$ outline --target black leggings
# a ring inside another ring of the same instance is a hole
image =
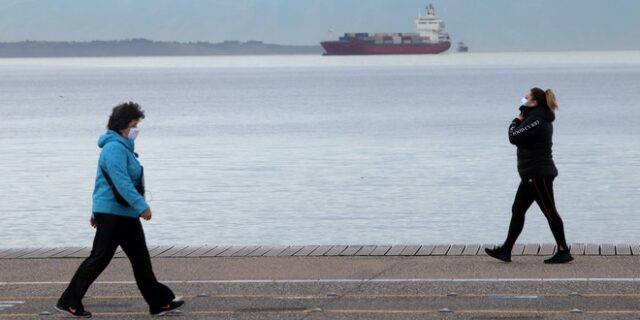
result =
[[[512,209],[512,216],[509,228],[508,235],[503,247],[507,252],[511,252],[517,239],[524,227],[525,217],[526,212],[535,200],[547,219],[556,242],[558,251],[569,250],[565,238],[563,222],[556,209],[553,191],[553,183],[554,177],[538,177],[536,178],[530,178],[522,179],[515,197]]]
[[[73,308],[83,307],[81,301],[90,286],[108,265],[115,253],[117,247],[121,246],[131,262],[135,279],[138,287],[151,309],[165,305],[172,301],[175,297],[172,291],[164,285],[158,282],[153,272],[149,253],[146,245],[143,228],[139,219],[107,214],[95,213],[97,228],[90,256],[79,266],[68,287],[61,296],[61,301]]]

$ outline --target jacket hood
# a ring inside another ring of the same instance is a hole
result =
[[[553,122],[555,119],[555,113],[548,108],[546,107],[535,107],[533,108],[527,108],[526,112],[524,113],[528,116],[534,115],[539,117],[549,122]]]
[[[107,143],[115,141],[120,143],[126,147],[128,149],[132,151],[134,150],[134,142],[131,140],[124,137],[115,131],[111,130],[108,130],[108,131],[100,136],[98,140],[98,144],[99,148],[103,148]]]

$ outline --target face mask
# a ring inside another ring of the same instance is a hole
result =
[[[135,140],[137,137],[140,131],[140,129],[138,128],[131,128],[128,134],[128,138],[131,140]]]
[[[528,102],[529,101],[525,98],[527,97],[523,97],[521,100],[520,104],[521,106],[524,105],[526,106]]]

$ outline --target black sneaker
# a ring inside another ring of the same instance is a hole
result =
[[[570,262],[574,260],[574,259],[568,250],[562,250],[564,251],[559,251],[554,254],[554,256],[548,259],[544,260],[545,265],[546,264],[562,264]]]
[[[496,247],[492,249],[486,248],[485,247],[485,252],[490,256],[496,259],[500,260],[504,262],[511,262],[511,254],[504,251],[502,247]]]
[[[158,308],[154,308],[150,310],[151,315],[156,316],[163,316],[171,312],[176,311],[176,309],[184,305],[186,303],[182,300],[173,300],[168,304],[164,306]]]
[[[91,318],[92,314],[84,309],[83,307],[75,308],[70,307],[61,301],[58,301],[54,308],[59,311],[63,313],[65,313],[71,316],[79,318]]]

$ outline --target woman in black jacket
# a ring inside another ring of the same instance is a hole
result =
[[[573,260],[565,239],[563,222],[556,209],[553,191],[553,180],[558,174],[552,156],[552,143],[553,127],[552,123],[555,119],[555,112],[558,108],[554,94],[550,89],[545,91],[539,88],[533,88],[526,96],[520,109],[521,113],[512,122],[508,129],[509,141],[517,147],[517,166],[521,181],[512,208],[512,215],[507,238],[502,246],[485,250],[488,255],[505,262],[510,262],[512,249],[524,226],[525,213],[535,200],[547,219],[557,245],[557,250],[554,256],[544,261],[546,263],[566,263]]]

